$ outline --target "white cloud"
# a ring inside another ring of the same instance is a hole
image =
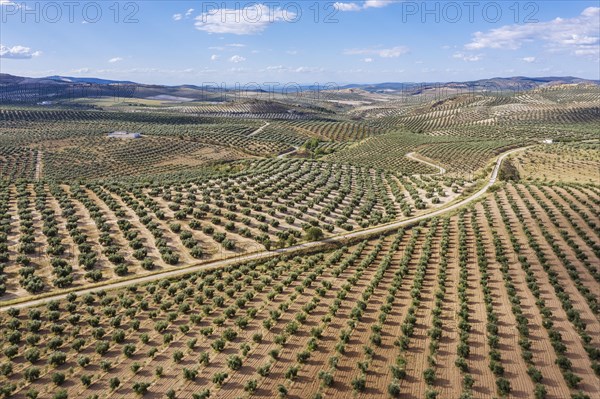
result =
[[[391,70],[382,70],[381,73],[404,73],[405,71],[405,69],[395,69]]]
[[[312,73],[323,72],[323,68],[313,67],[306,67],[302,66],[297,68],[292,72],[301,73]]]
[[[346,11],[358,11],[365,10],[371,8],[382,8],[387,6],[398,2],[398,0],[367,0],[361,3],[354,2],[335,2],[334,7],[338,10],[343,12]]]
[[[198,70],[192,68],[180,69],[169,69],[147,68],[140,68],[118,69],[112,68],[95,70],[94,72],[98,74],[110,74],[114,76],[118,76],[121,78],[130,79],[126,76],[134,74],[151,74],[172,75],[177,77],[183,74],[192,74],[201,75],[210,73],[212,74],[220,71],[216,69],[212,69],[205,67],[204,69]],[[81,69],[86,71],[86,68]]]
[[[210,58],[211,60],[212,61],[217,61],[219,58],[219,56],[215,54],[213,54],[213,56],[212,54]]]
[[[597,58],[599,55],[599,51],[598,47],[594,48],[588,48],[578,49],[574,51],[574,54],[578,56],[594,56]]]
[[[485,32],[478,32],[474,33],[472,41],[464,46],[468,50],[477,50],[487,48],[517,50],[526,43],[532,43],[536,44],[543,43],[551,51],[557,51],[566,52],[577,55],[600,55],[600,34],[598,28],[598,21],[600,17],[600,7],[588,7],[579,16],[572,18],[557,18],[550,21],[517,25],[507,25]]]
[[[296,67],[288,67],[280,65],[273,66],[267,66],[266,71],[273,72],[277,72],[300,73],[317,73],[325,71],[320,67],[308,67],[304,66]]]
[[[182,13],[177,13],[172,16],[172,19],[175,21],[179,21],[185,18],[186,19],[190,18],[190,17],[194,11],[194,9],[190,8],[184,14]]]
[[[344,54],[349,55],[376,55],[382,58],[396,58],[404,54],[408,53],[409,49],[405,46],[397,46],[392,48],[376,49],[350,49],[345,51]]]
[[[403,54],[407,53],[408,52],[408,48],[403,46],[400,46],[389,49],[384,49],[377,52],[377,53],[380,57],[387,58],[396,58]]]
[[[286,51],[287,54],[292,55],[297,55],[298,53],[298,51],[296,50],[290,50]]]
[[[231,43],[233,44],[227,44],[226,46],[231,47],[242,48],[247,46],[245,44],[235,43]]]
[[[88,68],[79,68],[81,69],[76,69],[71,71],[72,75],[73,74],[79,75],[86,74],[90,73],[91,70]]]
[[[123,61],[123,58],[119,57],[115,57],[110,59],[107,61],[110,63],[115,63]]]
[[[242,56],[237,55],[233,55],[229,60],[230,62],[235,63],[240,63],[246,61],[246,58]]]
[[[453,58],[460,59],[464,61],[471,62],[476,62],[481,60],[483,55],[479,54],[478,55],[472,54],[467,54],[458,52],[453,54]]]
[[[362,8],[359,4],[355,3],[336,2],[335,4],[334,2],[334,7],[339,11],[358,11],[362,10]]]
[[[14,7],[12,8],[17,9],[21,8],[21,5],[13,1],[9,0],[0,0],[0,7]]]
[[[19,45],[11,47],[8,47],[0,44],[0,58],[13,59],[29,59],[40,56],[43,53],[40,51],[33,51],[28,47],[21,46]]]
[[[272,9],[263,4],[256,4],[240,9],[219,9],[203,13],[195,18],[195,25],[196,29],[213,34],[227,34],[246,35],[257,34],[265,30],[270,24],[283,21],[292,22],[296,22],[296,14],[277,8]]]
[[[366,0],[363,6],[363,8],[367,9],[368,8],[380,8],[385,7],[398,1],[394,0]]]
[[[363,61],[366,63],[372,63],[373,61],[373,59],[371,58],[365,58]]]
[[[523,61],[527,63],[532,63],[536,61],[536,57],[530,56],[531,57],[526,57],[522,58]]]

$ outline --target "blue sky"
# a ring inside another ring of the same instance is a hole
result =
[[[542,1],[536,2],[492,1],[404,1],[382,0],[343,1],[164,1],[34,1],[0,0],[0,72],[37,77],[52,75],[89,76],[162,84],[242,83],[257,82],[339,83],[409,82],[467,80],[499,76],[572,76],[600,79],[600,5],[598,1]]]

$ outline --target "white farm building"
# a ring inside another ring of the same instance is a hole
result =
[[[108,135],[109,138],[133,139],[138,139],[142,137],[140,133],[133,133],[122,131],[116,131],[109,134]]]

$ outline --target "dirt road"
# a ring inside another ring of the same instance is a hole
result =
[[[270,123],[268,122],[266,122],[265,125],[262,126],[253,132],[248,135],[247,137],[251,137],[256,135],[263,131],[264,129],[270,125]]]
[[[442,175],[446,173],[446,169],[438,165],[429,162],[424,160],[417,157],[415,152],[411,152],[411,153],[406,154],[406,157],[410,159],[427,165],[430,166],[439,170],[438,175]]]
[[[35,170],[35,180],[38,181],[41,179],[42,171],[42,167],[43,153],[42,151],[38,151],[37,154]]]
[[[298,151],[299,147],[295,146],[294,147],[292,150],[289,150],[281,154],[279,154],[277,158],[282,159],[291,154],[296,153],[294,152]]]

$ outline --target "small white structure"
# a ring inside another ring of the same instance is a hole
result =
[[[133,139],[137,139],[142,137],[140,133],[131,133],[123,131],[116,131],[109,134],[108,135],[109,138]]]
[[[542,142],[545,144],[553,144],[553,139],[544,139]]]

